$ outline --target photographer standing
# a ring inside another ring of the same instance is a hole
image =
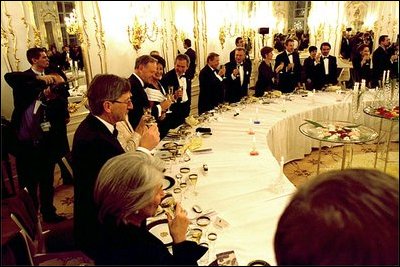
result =
[[[16,157],[16,164],[20,187],[27,187],[36,207],[39,208],[45,222],[52,223],[56,223],[65,220],[65,218],[56,214],[56,209],[53,204],[54,190],[53,184],[55,163],[60,152],[64,137],[64,133],[66,139],[66,128],[65,124],[69,117],[65,101],[61,96],[68,88],[64,82],[65,80],[58,74],[48,68],[49,64],[49,60],[44,50],[40,48],[32,48],[27,51],[27,59],[31,65],[31,68],[23,72],[13,72],[5,74],[5,80],[13,88],[14,108],[11,121],[15,130],[18,140],[18,149]],[[39,201],[37,194],[37,187],[39,187]]]

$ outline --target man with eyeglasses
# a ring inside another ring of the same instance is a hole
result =
[[[116,127],[116,123],[125,121],[127,116],[128,111],[133,109],[131,97],[131,88],[128,80],[111,74],[106,74],[102,75],[96,75],[90,84],[87,93],[89,104],[90,113],[81,123],[77,129],[74,136],[72,152],[72,165],[75,179],[74,196],[74,228],[75,240],[78,247],[90,256],[93,255],[96,242],[98,225],[96,208],[94,203],[93,196],[94,185],[99,171],[105,162],[109,159],[125,152],[117,138],[118,134]],[[155,147],[160,141],[158,129],[155,124],[147,128],[143,116],[135,130],[141,135],[137,150],[147,153]]]

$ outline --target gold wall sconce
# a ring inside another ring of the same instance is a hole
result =
[[[219,38],[221,45],[222,48],[224,48],[224,44],[227,36],[231,38],[237,36],[239,33],[239,28],[237,24],[227,23],[226,23],[220,27],[219,32]]]

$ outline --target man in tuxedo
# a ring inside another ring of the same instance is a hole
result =
[[[185,54],[189,57],[190,61],[189,67],[185,74],[188,79],[192,80],[194,77],[196,70],[196,53],[191,47],[191,40],[189,39],[185,39],[183,44],[185,49],[187,49],[185,53],[183,54]]]
[[[278,89],[283,93],[288,93],[293,92],[296,86],[300,86],[301,72],[301,65],[299,56],[298,52],[294,52],[294,40],[289,38],[285,42],[285,50],[276,57],[275,62],[275,67],[274,69],[278,76]]]
[[[131,86],[132,101],[134,108],[128,111],[128,119],[134,130],[137,127],[144,113],[144,108],[150,108],[150,103],[146,93],[144,89],[145,88],[145,84],[150,82],[151,77],[156,73],[157,69],[157,60],[151,56],[147,55],[142,55],[136,59],[134,73],[129,77],[129,81]],[[156,118],[161,117],[162,109],[160,105],[154,105],[151,109],[151,114]]]
[[[235,48],[235,62],[230,62],[226,64],[226,87],[225,100],[231,103],[240,101],[241,98],[248,95],[248,88],[250,80],[251,71],[248,64],[244,64],[245,58],[245,49],[241,47]]]
[[[350,38],[350,32],[344,30],[341,42],[340,53],[340,54],[343,59],[350,60],[351,56],[352,48],[351,49]]]
[[[311,90],[315,89],[320,90],[321,88],[319,80],[319,76],[318,69],[320,62],[320,57],[321,55],[317,53],[318,48],[315,46],[310,46],[309,49],[310,56],[304,60],[303,67],[303,79],[302,79],[306,86],[306,90]]]
[[[337,60],[335,56],[329,55],[331,49],[331,45],[327,42],[323,42],[320,47],[321,53],[322,54],[320,60],[319,68],[319,73],[320,83],[322,87],[328,85],[328,84],[335,85],[338,83],[337,76]]]
[[[223,78],[225,75],[226,68],[224,67],[219,70],[218,69],[220,62],[218,53],[211,52],[207,57],[207,65],[200,71],[199,78],[199,88],[198,113],[199,115],[214,108],[216,106],[223,102],[224,97]]]
[[[379,47],[374,51],[372,56],[373,70],[373,82],[372,80],[373,85],[371,86],[375,87],[379,85],[378,80],[382,80],[383,74],[383,72],[391,69],[391,65],[395,57],[391,58],[391,56],[387,51],[387,49],[390,45],[390,38],[386,35],[381,35],[378,40],[379,44]]]
[[[171,128],[175,128],[185,122],[185,118],[190,115],[191,97],[191,81],[185,74],[188,69],[190,61],[189,57],[185,54],[178,54],[175,59],[174,68],[166,73],[162,79],[161,78],[161,83],[165,89],[169,87],[169,86],[173,86],[174,95],[175,95],[176,102],[169,107],[172,112],[169,118],[169,124]]]
[[[14,108],[11,121],[18,139],[18,147],[16,155],[16,165],[20,188],[27,187],[37,210],[39,206],[44,222],[57,223],[66,219],[56,214],[56,209],[53,204],[54,190],[54,169],[60,153],[62,153],[66,139],[66,124],[69,117],[66,100],[62,97],[68,89],[67,85],[61,75],[57,74],[57,70],[50,70],[49,65],[49,60],[44,50],[40,48],[30,48],[26,54],[31,68],[23,72],[13,72],[5,74],[5,80],[13,88]],[[39,200],[37,193],[39,187]]]
[[[72,165],[75,179],[74,198],[74,232],[76,245],[90,256],[94,255],[94,249],[97,239],[97,228],[98,230],[97,212],[93,197],[94,186],[97,178],[98,173],[105,162],[109,159],[125,152],[117,138],[118,132],[115,126],[117,122],[124,121],[129,110],[133,109],[130,84],[128,80],[111,74],[101,74],[95,76],[89,86],[87,91],[90,113],[80,124],[77,129],[74,136],[72,152]],[[137,150],[150,154],[150,150],[154,148],[159,142],[159,133],[156,125],[152,125],[149,129],[145,124],[143,117],[135,131],[142,135]]]
[[[236,47],[235,49],[230,52],[230,62],[236,63],[235,55],[235,51],[236,49],[237,48],[240,47],[245,49],[245,56],[244,63],[249,71],[251,75],[252,69],[252,63],[247,50],[245,48],[246,45],[244,39],[241,37],[237,37],[235,41],[235,43]]]

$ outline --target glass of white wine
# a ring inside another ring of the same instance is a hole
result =
[[[208,231],[207,236],[208,241],[209,239],[209,252],[211,255],[215,255],[215,241],[217,240],[217,236],[218,237],[216,232],[214,231]]]
[[[168,94],[167,96],[169,100],[173,103],[175,102],[174,95],[174,87],[170,85],[169,87],[168,85]],[[171,113],[172,111],[168,108],[169,109],[165,112],[167,113]]]
[[[144,107],[143,109],[143,113],[145,116],[145,122],[147,127],[151,127],[150,126],[157,123],[155,118],[151,114],[151,108],[147,107]]]
[[[192,187],[192,189],[191,189],[194,196],[197,196],[198,192],[196,190],[196,186],[198,178],[198,174],[194,173],[191,174],[190,173],[188,177],[191,183]]]

